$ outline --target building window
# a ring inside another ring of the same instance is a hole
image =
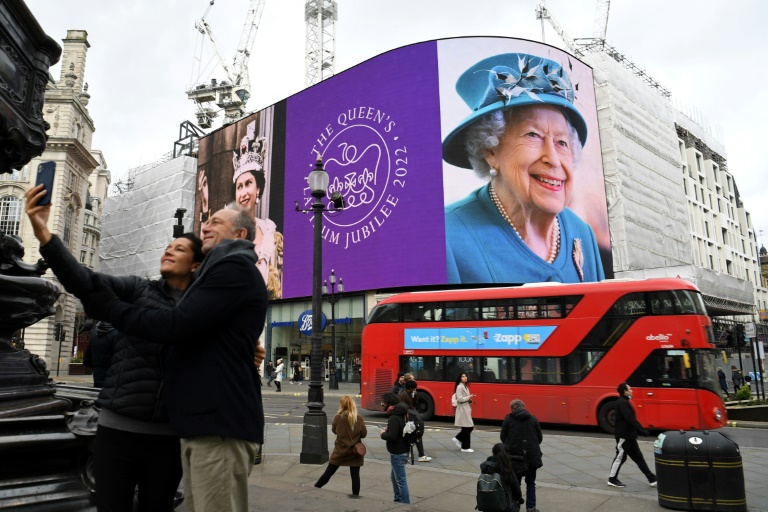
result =
[[[83,263],[84,265],[86,258],[86,254],[87,254],[85,250],[82,250],[81,252],[80,259],[80,263]]]
[[[74,212],[72,206],[68,206],[65,213],[64,220],[63,242],[67,245],[69,245],[71,240],[72,220]]]
[[[18,198],[10,195],[0,198],[0,230],[1,230],[10,235],[18,235],[22,209],[22,201]]]

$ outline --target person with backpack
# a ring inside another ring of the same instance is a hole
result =
[[[478,481],[477,504],[477,509],[482,512],[517,512],[520,505],[524,503],[519,482],[515,474],[513,466],[504,444],[498,443],[492,447],[492,455],[480,464],[481,476]]]
[[[537,469],[543,466],[540,444],[543,440],[543,434],[538,419],[527,410],[522,400],[516,399],[510,403],[511,413],[506,416],[503,422],[500,434],[500,438],[512,460],[516,477],[520,480],[525,476],[526,490],[526,502],[527,512],[539,512],[536,508],[536,501],[535,482]]]
[[[409,416],[415,421],[417,429],[417,439],[415,443],[418,451],[420,462],[428,462],[432,460],[432,457],[426,455],[423,445],[423,440],[424,426],[423,421],[417,411],[415,401],[417,385],[416,380],[406,380],[405,389],[399,396],[399,401],[407,404],[409,408]]]
[[[386,448],[390,455],[390,462],[392,467],[390,476],[393,488],[395,503],[410,504],[410,499],[406,476],[406,466],[410,449],[410,442],[402,435],[406,424],[406,417],[408,413],[408,406],[404,403],[398,401],[398,397],[392,393],[384,394],[384,402],[387,409],[388,419],[387,426],[379,429],[381,439],[386,440]]]
[[[462,452],[469,453],[475,452],[471,447],[471,439],[470,435],[474,427],[474,424],[472,419],[471,404],[476,395],[469,392],[468,385],[468,377],[466,373],[461,373],[456,382],[454,395],[456,398],[455,426],[461,427],[460,431],[453,439],[454,443],[460,448]]]

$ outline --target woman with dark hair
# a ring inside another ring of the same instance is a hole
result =
[[[508,512],[515,512],[519,509],[519,505],[524,503],[519,481],[514,472],[511,460],[507,452],[503,443],[497,443],[492,448],[492,456],[489,456],[480,466],[481,473],[486,474],[491,474],[498,473],[502,478],[502,484],[507,493],[507,501],[509,505]]]
[[[471,435],[474,425],[472,418],[471,405],[476,395],[470,393],[468,386],[468,377],[466,373],[461,373],[457,379],[455,387],[455,394],[457,403],[454,426],[462,427],[460,431],[453,439],[454,443],[460,448],[462,452],[469,453],[475,452],[471,447]]]
[[[336,436],[333,452],[331,453],[328,466],[314,486],[320,488],[324,486],[341,466],[349,466],[352,482],[352,497],[359,498],[360,488],[360,468],[364,463],[364,456],[355,454],[354,446],[367,436],[367,429],[362,417],[358,415],[357,407],[352,396],[346,395],[341,398],[340,407],[332,423],[332,431]]]
[[[95,497],[99,510],[131,512],[138,485],[138,511],[172,510],[182,473],[179,438],[172,429],[167,415],[164,390],[163,345],[117,331],[112,359],[97,401],[100,411],[94,446]],[[134,276],[114,276],[98,274],[103,284],[111,288],[116,295],[127,302],[160,309],[172,309],[192,282],[193,273],[203,259],[202,242],[190,232],[171,241],[160,258],[160,280],[150,280]],[[35,236],[41,243],[40,252],[66,290],[79,298],[88,296],[94,273],[76,260],[58,237],[51,234],[47,227],[50,205],[38,206],[38,202],[45,193],[41,186],[28,190],[26,208]]]
[[[398,396],[404,390],[405,382],[405,373],[399,372],[397,378],[392,387],[391,392],[392,393]]]
[[[406,381],[404,389],[399,396],[399,401],[407,404],[409,409],[409,414],[418,416],[418,412],[416,409],[416,404],[417,382],[413,379]],[[423,438],[419,437],[415,444],[417,448],[420,462],[428,462],[432,460],[432,457],[426,455],[423,445]]]

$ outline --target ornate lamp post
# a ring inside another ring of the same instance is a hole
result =
[[[322,357],[321,353],[322,337],[321,329],[322,311],[322,218],[327,206],[321,201],[325,197],[329,182],[329,177],[322,164],[322,158],[318,156],[315,168],[309,175],[308,183],[312,196],[315,200],[312,206],[314,228],[313,249],[312,325],[310,360],[311,368],[311,380],[308,391],[308,411],[304,414],[303,426],[302,449],[300,455],[300,464],[323,464],[329,460],[327,441],[327,417],[323,409],[323,387],[321,377],[321,369]],[[343,198],[339,192],[334,192],[330,198],[335,209],[343,209]],[[296,203],[296,211],[301,211]]]
[[[332,269],[328,280],[323,282],[322,293],[331,305],[332,311],[332,351],[330,368],[329,389],[334,390],[339,390],[336,375],[336,347],[335,324],[335,304],[339,301],[344,290],[343,282],[340,277],[337,286],[335,271]],[[327,284],[330,283],[330,288]]]

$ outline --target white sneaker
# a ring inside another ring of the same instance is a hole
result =
[[[302,385],[302,382],[299,382],[298,385]]]
[[[432,460],[432,457],[426,455],[424,456],[419,457],[419,461],[422,462],[428,462]]]
[[[473,453],[474,451],[474,450],[470,448],[468,449],[461,449],[461,452],[468,453]]]
[[[457,447],[461,448],[461,442],[457,439],[455,437],[451,440],[457,445]]]

